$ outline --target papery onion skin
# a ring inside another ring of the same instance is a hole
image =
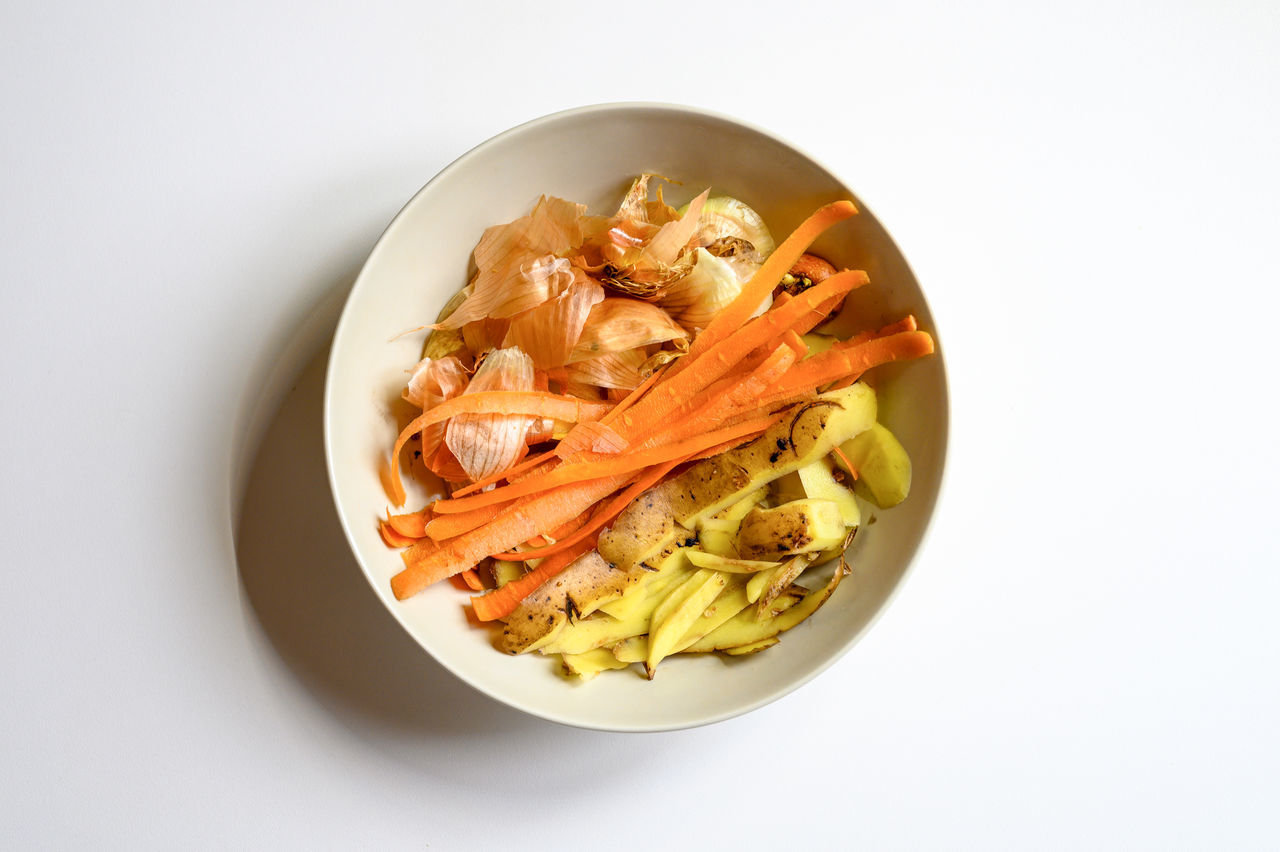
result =
[[[507,224],[486,229],[473,253],[478,272],[471,284],[472,292],[452,314],[436,324],[435,328],[459,328],[467,323],[486,318],[508,318],[535,307],[560,293],[572,281],[571,277],[544,274],[544,267],[582,244],[586,206],[554,197],[542,196],[530,214]]]
[[[688,206],[684,214],[679,220],[665,224],[644,249],[645,260],[656,267],[669,266],[674,263],[697,234],[700,223],[699,217],[709,194],[709,188],[695,198]]]
[[[738,199],[728,196],[719,196],[706,199],[700,215],[697,236],[700,245],[705,247],[725,238],[739,239],[748,242],[762,258],[772,253],[776,247],[775,242],[762,217],[751,207]]]
[[[697,248],[693,254],[695,261],[692,269],[683,277],[670,285],[658,303],[683,327],[692,334],[705,327],[720,310],[736,299],[742,289],[742,284],[734,270],[727,262],[711,254],[705,248]]]
[[[590,383],[602,388],[630,390],[640,385],[645,376],[642,372],[648,359],[645,348],[634,348],[618,352],[606,353],[597,357],[575,362],[569,366],[568,373],[574,381]]]
[[[667,341],[687,338],[687,332],[663,310],[655,305],[623,297],[607,297],[592,309],[569,362],[581,361],[611,352],[617,352]]]
[[[504,341],[505,346],[518,346],[532,358],[535,367],[540,370],[546,370],[566,364],[579,340],[592,309],[605,299],[605,291],[600,283],[588,277],[582,270],[572,267],[575,281],[560,295],[537,307],[512,319]]]
[[[507,469],[517,462],[526,451],[525,437],[535,418],[525,415],[485,414],[462,414],[449,419],[444,442],[472,482]],[[485,358],[464,393],[498,390],[529,391],[535,388],[534,366],[531,358],[517,346],[492,351]]]
[[[437,328],[430,332],[425,342],[422,355],[424,359],[439,359],[456,354],[468,367],[472,361],[471,353],[460,330]],[[452,296],[441,310],[436,319],[437,323],[444,321],[452,315],[471,293],[471,286],[467,285]]]
[[[440,359],[424,358],[414,369],[403,395],[408,402],[424,410],[463,393],[469,382],[469,374],[464,364],[456,357],[448,356]],[[421,452],[424,458],[431,457],[439,447],[445,433],[445,423],[437,423],[427,427],[421,434]]]
[[[478,357],[501,347],[502,343],[508,332],[511,321],[506,319],[482,319],[465,324],[459,331],[469,352]]]

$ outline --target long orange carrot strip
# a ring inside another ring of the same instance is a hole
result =
[[[489,485],[505,479],[510,481],[523,475],[535,469],[540,465],[555,458],[555,451],[551,450],[534,456],[530,456],[511,468],[493,474],[480,480],[471,483],[453,492],[453,496],[465,496],[478,491]]]
[[[567,549],[547,558],[527,574],[483,595],[472,598],[471,604],[476,615],[482,622],[504,618],[516,609],[526,597],[573,562],[596,546],[595,539],[586,539],[573,548]]]
[[[575,518],[557,527],[549,533],[544,531],[533,537],[526,542],[526,547],[542,547],[552,544],[576,531],[586,523],[592,514],[591,510],[587,510]]]
[[[507,551],[543,530],[565,523],[610,494],[630,479],[629,474],[566,485],[513,504],[487,525],[444,542],[420,542],[402,553],[405,568],[393,577],[391,583],[393,592],[398,599],[410,597],[435,582],[472,566],[488,555]]]
[[[610,425],[599,422],[578,423],[555,448],[554,453],[562,459],[569,459],[580,454],[590,452],[600,452],[615,453],[620,452],[627,447],[627,442]]]
[[[788,329],[781,338],[783,342],[796,353],[798,359],[802,359],[808,355],[808,347],[801,337],[801,333],[797,333],[794,329]]]
[[[880,337],[884,337],[904,331],[915,331],[918,327],[916,319],[913,315],[908,315],[897,322],[891,323],[877,330],[863,332],[845,342],[846,346],[856,345]],[[857,374],[851,374],[831,384],[827,389],[832,390],[842,389],[851,385],[857,381],[862,373]]]
[[[670,365],[664,365],[657,369],[639,385],[602,417],[599,422],[603,425],[608,425],[629,408],[638,400],[666,374]]]
[[[474,568],[469,568],[459,573],[468,588],[473,591],[479,591],[483,590],[484,586],[477,573]]]
[[[797,360],[794,350],[785,345],[779,345],[747,374],[722,380],[708,389],[707,393],[689,400],[672,412],[665,425],[658,430],[658,434],[669,432],[680,434],[694,433],[716,426],[727,426],[726,418],[731,418],[749,409],[758,414],[756,400],[773,386]],[[645,435],[646,442],[654,439],[651,435]]]
[[[766,428],[777,418],[765,415],[755,420],[698,434],[680,441],[674,440],[676,433],[666,433],[672,440],[655,442],[655,446],[618,455],[608,454],[592,454],[584,461],[565,464],[541,476],[530,477],[490,491],[461,498],[437,501],[433,508],[440,516],[477,512],[532,494],[565,484],[631,472],[696,453],[712,445],[735,439],[761,428]]]
[[[740,328],[817,237],[831,226],[858,213],[855,207],[850,201],[836,201],[817,210],[799,226],[772,252],[749,282],[742,289],[738,297],[721,311],[694,340],[686,356],[674,363],[673,376],[683,371],[700,356]]]
[[[425,526],[431,515],[431,510],[429,506],[417,512],[395,515],[388,513],[387,522],[389,526],[402,536],[413,538],[421,538],[426,535]]]
[[[756,438],[766,430],[762,430],[755,434],[749,434],[740,439],[723,443],[707,449],[691,457],[688,461],[696,461],[713,457],[742,445]]]
[[[427,524],[425,528],[425,535],[436,541],[442,541],[472,530],[492,521],[499,511],[498,506],[477,509],[473,511],[459,514],[440,514]]]
[[[615,421],[617,431],[629,439],[653,429],[666,419],[672,410],[725,374],[746,355],[763,342],[779,337],[816,306],[867,282],[865,272],[846,270],[797,295],[780,308],[766,312],[730,334],[695,362],[698,369],[687,369],[655,387],[651,393]]]
[[[420,539],[405,536],[397,532],[387,521],[383,520],[379,522],[379,532],[381,537],[386,545],[391,548],[402,548],[411,546],[417,543]]]
[[[610,426],[615,419],[633,405],[658,382],[668,369],[669,365],[664,365],[643,381],[598,421],[590,425],[586,422],[577,423],[557,445],[553,452],[562,459],[567,459],[599,445],[619,447],[616,451],[620,451],[626,444]]]
[[[480,391],[475,393],[451,398],[435,405],[416,418],[405,431],[412,435],[429,426],[460,414],[513,414],[543,417],[572,422],[598,419],[608,413],[613,404],[594,402],[575,397],[539,391]]]
[[[891,361],[912,359],[931,354],[934,350],[933,339],[925,332],[916,330],[898,333],[876,338],[851,346],[837,345],[800,363],[787,373],[773,390],[758,402],[761,407],[773,407],[788,403],[832,381],[854,375],[859,375],[872,368]]]
[[[399,435],[393,448],[389,472],[391,497],[394,505],[402,505],[405,497],[398,461],[403,446],[410,438],[429,426],[446,420],[458,414],[519,414],[551,418],[564,421],[596,420],[608,412],[612,405],[591,402],[576,398],[537,391],[482,391],[471,394],[466,394],[440,402],[413,420]]]
[[[539,548],[498,554],[496,558],[514,561],[527,560],[551,555],[576,545],[586,537],[596,532],[619,515],[626,507],[680,464],[687,460],[687,456],[656,465],[643,472],[639,478],[618,494],[605,506],[598,510],[582,528],[554,544]]]
[[[830,318],[833,310],[840,305],[843,297],[835,297],[817,306],[792,326],[792,331],[799,335],[804,335]]]
[[[591,511],[587,510],[575,518],[555,528],[549,533],[542,533],[539,537],[545,540],[549,538],[552,542],[557,541],[576,531],[590,519]]]
[[[876,338],[884,337],[897,333],[908,331],[914,331],[919,328],[915,317],[909,314],[901,319],[875,330],[863,332],[838,344],[845,348],[852,347]]]

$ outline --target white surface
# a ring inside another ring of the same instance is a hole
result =
[[[549,672],[548,660],[534,653],[515,659],[494,652],[492,634],[469,625],[456,590],[444,582],[401,602],[393,597],[390,580],[405,567],[398,551],[388,549],[375,526],[387,498],[377,470],[403,425],[396,407],[410,367],[419,361],[426,332],[404,334],[404,330],[432,322],[466,277],[476,237],[494,223],[518,219],[544,193],[572,199],[597,212],[615,209],[634,175],[647,171],[680,178],[685,185],[665,187],[667,200],[678,206],[709,186],[747,202],[784,235],[820,206],[856,193],[795,148],[735,121],[694,109],[632,104],[572,109],[506,132],[451,164],[411,201],[382,236],[355,284],[333,337],[325,394],[325,456],[341,525],[372,588],[393,616],[440,664],[485,694],[545,719],[597,730],[645,732],[685,728],[729,718],[786,695],[828,667],[863,634],[900,583],[920,544],[939,495],[947,432],[947,406],[943,355],[876,369],[875,418],[896,432],[913,454],[912,498],[856,538],[856,575],[803,629],[790,630],[780,648],[732,668],[716,655],[672,659],[654,681],[614,675],[574,690]],[[911,312],[928,331],[938,332],[924,297],[891,238],[859,199],[861,213],[825,232],[814,247],[836,266],[865,270],[876,284],[848,296],[843,313],[851,330],[876,329]],[[421,507],[427,498],[410,484],[406,507]],[[808,577],[805,584],[816,589],[824,581]]]
[[[1275,848],[1280,708],[1274,367],[1275,235],[1280,225],[1280,12],[1273,3],[1197,4],[794,4],[728,11],[681,4],[429,8],[429,4],[221,4],[199,8],[9,4],[0,12],[1,398],[0,675],[0,837],[13,847],[224,847],[559,848],[605,842],[629,849],[715,838],[749,848],[855,842],[862,848]],[[507,126],[569,105],[631,99],[695,102],[791,135],[850,182],[892,232],[924,285],[947,341],[954,414],[948,488],[926,552],[892,608],[852,654],[798,693],[748,716],[703,730],[640,736],[590,734],[537,721],[480,698],[426,659],[375,602],[337,534],[320,464],[318,373],[305,372],[277,416],[273,402],[323,339],[324,312],[400,204],[452,157]],[[233,538],[236,470],[251,471],[240,547]],[[274,429],[265,459],[247,452],[255,421]]]

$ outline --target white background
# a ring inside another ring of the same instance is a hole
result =
[[[1261,3],[613,4],[243,3],[5,4],[0,14],[0,255],[0,845],[22,848],[362,847],[454,849],[701,848],[1262,849],[1280,846],[1280,571],[1275,333],[1280,207],[1280,6]],[[735,115],[791,138],[849,181],[896,237],[931,299],[951,376],[954,422],[947,486],[928,545],[890,611],[848,657],[801,691],[751,715],[701,730],[616,736],[563,728],[504,709],[455,681],[398,631],[365,584],[338,530],[323,473],[319,423],[324,347],[343,293],[397,208],[447,162],[500,130],[557,109],[615,99],[683,102]]]

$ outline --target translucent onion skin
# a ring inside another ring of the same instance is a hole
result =
[[[511,467],[526,451],[525,437],[535,418],[524,415],[484,414],[462,414],[449,419],[445,435],[445,444],[471,480],[476,481]],[[499,390],[516,391],[529,391],[535,388],[534,366],[532,359],[518,347],[492,350],[483,361],[464,393]]]
[[[752,208],[743,202],[728,196],[707,198],[702,208],[697,235],[699,245],[708,246],[725,239],[745,240],[762,259],[772,253],[776,246],[771,234],[760,215]]]
[[[517,346],[530,355],[536,368],[544,370],[561,366],[568,362],[579,340],[592,309],[605,299],[605,291],[601,284],[588,276],[581,269],[573,269],[575,281],[558,296],[512,319],[504,341],[505,346]]]
[[[685,341],[687,332],[663,309],[653,304],[624,297],[607,297],[592,308],[570,359],[570,364],[602,355],[674,340]]]
[[[424,358],[414,369],[403,395],[409,403],[425,410],[463,393],[469,382],[469,376],[465,365],[453,355],[440,358]],[[424,429],[421,436],[423,458],[428,458],[436,452],[445,436],[446,423],[437,423]]]
[[[696,260],[691,270],[683,277],[669,285],[664,295],[658,302],[685,330],[691,333],[706,326],[719,311],[734,300],[741,293],[742,283],[732,266],[724,260],[713,255],[704,248],[697,248],[694,253]]]

